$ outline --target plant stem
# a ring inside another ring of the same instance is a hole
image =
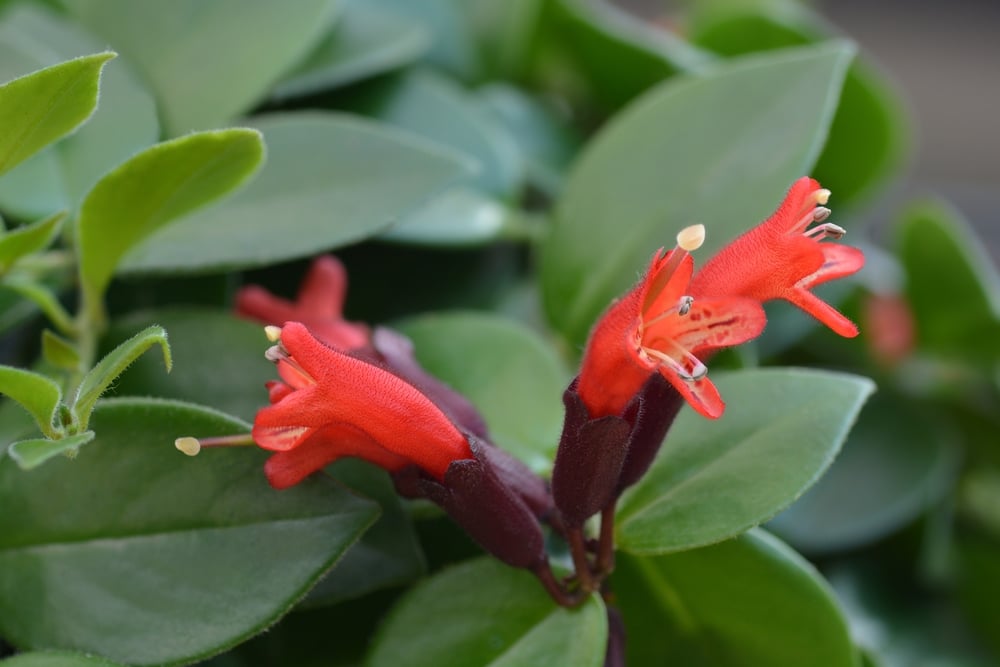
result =
[[[583,533],[582,527],[573,527],[568,529],[567,535],[576,573],[576,577],[581,589],[587,593],[597,590],[600,583],[594,579]]]
[[[597,570],[602,579],[613,571],[615,566],[614,547],[614,531],[615,503],[613,502],[603,509],[601,515],[600,535],[599,537],[597,559]]]

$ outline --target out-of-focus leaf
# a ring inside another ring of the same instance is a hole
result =
[[[476,78],[482,70],[482,65],[471,28],[465,14],[464,1],[443,0],[361,0],[364,2],[389,11],[412,22],[419,24],[430,37],[430,49],[423,59],[428,63],[466,80]]]
[[[101,69],[116,54],[104,52],[75,59],[29,74],[0,85],[0,127],[4,128],[0,136],[0,175],[35,153],[70,132],[90,117],[96,107]]]
[[[15,401],[31,415],[38,427],[47,437],[57,437],[54,422],[62,396],[62,392],[58,384],[44,375],[23,369],[0,364],[0,393]]]
[[[0,204],[25,218],[41,217],[61,208],[75,209],[85,194],[102,175],[131,155],[155,142],[160,134],[154,98],[123,59],[119,58],[105,66],[100,80],[100,102],[98,108],[85,125],[43,154],[39,154],[0,181]],[[37,61],[37,67],[52,65],[62,60],[101,50],[107,43],[88,33],[81,27],[37,5],[20,4],[4,15],[0,27],[0,41],[9,38],[13,45],[24,50],[27,57]]]
[[[142,354],[155,345],[159,345],[163,354],[163,361],[167,372],[171,371],[172,361],[166,332],[162,327],[155,325],[147,328],[123,342],[108,353],[85,375],[80,383],[76,396],[70,408],[72,415],[82,428],[87,428],[91,414],[99,398],[126,369]]]
[[[203,408],[150,399],[116,399],[100,404],[92,419],[97,436],[77,461],[55,460],[27,475],[5,458],[0,460],[0,619],[0,634],[19,648],[47,647],[93,652],[130,665],[177,665],[193,662],[237,644],[274,622],[304,594],[358,537],[378,513],[375,505],[349,494],[328,479],[314,478],[279,494],[268,487],[261,468],[264,452],[235,448],[208,450],[191,460],[176,452],[170,440],[179,435],[213,436],[249,430],[248,425]]]
[[[856,667],[857,655],[844,617],[829,587],[808,562],[775,538],[760,530],[755,530],[722,544],[666,556],[622,558],[614,577],[614,586],[629,633],[627,645],[629,665],[682,665],[689,667]]]
[[[174,0],[164,3],[141,4],[126,0],[63,0],[63,4],[74,18],[115,47],[139,69],[156,94],[165,126],[172,136],[224,125],[262,99],[282,74],[308,54],[321,38],[336,5],[332,0],[299,0],[293,3],[277,3],[264,0],[218,0],[206,3],[200,0]]]
[[[227,193],[245,181],[260,165],[264,156],[262,136],[256,130],[241,128],[197,133],[156,145],[136,155],[103,177],[88,194],[81,207],[77,225],[81,277],[85,298],[99,302],[123,255],[131,248],[171,221]]]
[[[123,264],[128,271],[208,270],[241,266],[256,266],[310,255],[367,238],[382,231],[473,168],[470,162],[461,156],[413,136],[366,120],[322,112],[265,115],[253,121],[263,134],[268,147],[268,159],[257,180],[232,199],[193,214],[165,228],[132,251]]]
[[[7,271],[22,257],[42,250],[50,244],[58,232],[65,217],[65,212],[59,212],[47,218],[5,233],[0,230],[0,276]]]
[[[525,571],[512,569],[493,560],[477,559],[443,571],[416,588],[398,603],[377,635],[367,663],[370,667],[386,667],[405,664],[409,667],[523,667],[529,665],[552,667],[598,667],[603,664],[607,631],[606,611],[596,595],[575,611],[556,607],[535,578]],[[428,631],[428,619],[433,619],[433,632]]]
[[[1000,606],[996,603],[1000,592],[1000,535],[978,535],[968,532],[961,535],[955,545],[958,558],[957,576],[960,599],[963,609],[979,632],[981,637],[989,644],[996,655],[1000,655],[1000,638],[996,633],[996,628],[1000,627]]]
[[[8,455],[22,470],[30,470],[61,454],[74,454],[78,448],[92,441],[95,435],[93,431],[86,431],[56,440],[44,439],[31,439],[12,443],[7,451]]]
[[[637,554],[670,553],[722,541],[773,517],[808,489],[831,464],[866,398],[874,388],[871,380],[856,376],[804,369],[761,369],[725,374],[715,381],[727,404],[724,416],[711,422],[690,410],[683,411],[669,432],[662,450],[645,477],[623,496],[617,514],[618,544],[622,550]]]
[[[677,231],[695,221],[707,225],[707,240],[699,255],[707,256],[774,210],[793,181],[808,171],[818,155],[837,104],[844,74],[854,51],[848,45],[837,43],[742,58],[726,63],[701,76],[676,79],[653,89],[607,124],[583,152],[571,172],[557,210],[557,221],[543,248],[542,285],[549,320],[574,343],[581,345],[598,314],[633,281],[657,248],[670,244]]]
[[[1000,347],[996,343],[1000,330],[1000,278],[981,242],[958,212],[943,202],[925,201],[914,204],[904,212],[898,230],[898,252],[907,275],[905,293],[916,321],[918,347],[922,350],[945,358],[966,361],[980,367],[985,360],[1000,360]]]
[[[420,245],[447,246],[467,246],[484,244],[503,236],[506,231],[520,226],[517,213],[478,190],[467,188],[452,188],[419,208],[380,236],[383,240]]]
[[[304,95],[343,86],[396,69],[413,62],[430,48],[430,36],[425,27],[415,20],[389,11],[368,0],[348,0],[338,13],[326,35],[312,53],[271,90],[272,98],[281,99]]]
[[[537,472],[550,468],[562,424],[563,407],[560,398],[568,382],[568,375],[553,348],[528,329],[511,321],[486,314],[450,313],[423,316],[403,321],[398,328],[413,341],[416,358],[429,372],[469,398],[484,417],[496,444],[510,451]]]
[[[830,129],[830,135],[812,174],[834,192],[837,202],[852,201],[870,191],[889,176],[901,163],[908,132],[900,100],[887,79],[866,61],[856,60],[845,77],[840,103]],[[745,4],[717,12],[701,12],[691,31],[691,39],[695,44],[725,56],[733,56],[818,42],[838,36],[837,31],[820,17],[798,2],[763,2],[749,6]]]
[[[958,455],[954,442],[939,425],[897,398],[876,396],[864,410],[834,464],[812,489],[768,525],[772,529],[798,549],[812,554],[833,552],[853,548],[884,537],[915,519],[949,490],[957,473]]]
[[[46,328],[42,333],[42,357],[46,363],[50,364],[55,368],[72,371],[78,369],[80,365],[80,359],[78,351],[73,344]]]
[[[508,0],[502,3],[491,0],[462,0],[456,3],[465,12],[465,20],[475,39],[481,68],[480,75],[486,79],[520,79],[524,77],[533,50],[539,39],[538,32],[547,0]]]
[[[554,44],[565,51],[567,74],[583,78],[583,85],[609,110],[617,109],[662,80],[683,72],[700,71],[714,60],[713,55],[702,51],[662,28],[648,24],[603,0],[559,0],[548,4],[544,27],[544,48]]]
[[[0,662],[3,667],[125,667],[99,657],[82,654],[57,651],[40,651],[20,654]]]

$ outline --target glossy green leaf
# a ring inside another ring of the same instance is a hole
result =
[[[774,537],[756,529],[733,540],[705,548],[665,556],[621,558],[612,582],[629,632],[627,646],[629,665],[680,665],[692,667],[856,667],[858,659],[846,621],[828,585],[808,562]]]
[[[1000,332],[1000,277],[981,241],[958,212],[943,202],[925,201],[913,205],[904,212],[898,230],[898,252],[907,275],[905,293],[916,320],[917,342],[921,350],[953,359],[966,360],[980,366],[984,360],[997,360],[1000,355],[995,339]]]
[[[563,408],[560,398],[570,378],[554,349],[532,332],[521,325],[494,315],[466,313],[449,313],[423,316],[403,321],[398,328],[413,340],[415,353],[420,364],[430,372],[470,399],[486,420],[495,443],[513,453],[535,470],[542,471],[550,467],[562,426]]]
[[[874,388],[871,381],[859,376],[803,369],[760,369],[720,375],[715,381],[726,403],[726,412],[719,420],[709,421],[690,410],[683,411],[673,425],[658,458],[643,479],[623,496],[617,515],[618,547],[633,554],[653,554],[679,551],[726,540],[776,515],[814,483],[832,462],[864,402]]]
[[[211,406],[224,412],[251,421],[257,410],[269,402],[264,383],[277,378],[274,364],[264,359],[264,353],[269,345],[261,325],[213,310],[186,308],[141,313],[114,323],[101,346],[106,350],[123,342],[139,329],[157,325],[168,331],[173,367],[169,375],[164,374],[162,361],[154,356],[141,357],[114,385],[113,391],[116,396],[154,396],[176,399]]]
[[[643,21],[605,0],[559,0],[550,4],[546,40],[561,45],[566,51],[568,75],[582,76],[584,85],[606,109],[617,109],[659,82],[679,73],[699,71],[712,63],[713,57],[664,29]]]
[[[65,217],[65,212],[59,212],[47,218],[6,233],[0,232],[0,275],[9,270],[20,258],[44,249],[50,244],[58,232]]]
[[[81,277],[85,295],[98,303],[122,256],[131,248],[174,219],[227,193],[245,181],[262,162],[264,151],[261,134],[255,130],[241,128],[191,134],[181,138],[158,144],[136,155],[102,178],[88,194],[82,205],[77,224]]]
[[[292,489],[277,493],[269,487],[261,469],[264,453],[248,448],[210,449],[191,459],[174,450],[172,438],[182,435],[212,436],[246,431],[250,426],[206,409],[154,399],[116,399],[100,404],[92,419],[97,436],[77,460],[55,460],[27,475],[10,460],[0,461],[0,635],[19,648],[46,647],[93,652],[130,665],[174,665],[193,662],[233,646],[271,624],[308,590],[373,520],[378,509],[323,478],[310,479]]]
[[[535,665],[549,667],[598,667],[603,664],[607,631],[606,611],[596,596],[575,611],[555,606],[535,578],[525,571],[512,569],[493,560],[479,559],[445,570],[416,588],[398,603],[377,635],[367,663],[367,667],[386,667],[404,664],[408,667],[523,667]]]
[[[127,270],[200,270],[239,266],[254,266],[307,256],[366,238],[380,232],[451,182],[469,172],[471,164],[460,156],[407,134],[362,119],[322,112],[264,115],[253,122],[263,132],[268,148],[268,162],[252,184],[232,199],[194,214],[162,230],[132,252],[124,263]]]
[[[959,462],[955,439],[941,429],[940,424],[923,415],[924,410],[896,399],[875,396],[865,408],[835,462],[814,487],[769,524],[769,528],[798,549],[811,554],[833,552],[854,548],[884,537],[913,521],[929,507],[940,501],[953,485]]]
[[[96,108],[101,68],[116,54],[104,52],[68,61],[15,79],[0,86],[0,127],[5,128],[0,138],[0,175],[36,152],[70,132],[88,118]]]
[[[72,415],[82,428],[87,428],[91,414],[99,398],[134,361],[154,345],[159,345],[163,354],[163,361],[167,372],[171,371],[172,361],[166,332],[162,327],[154,325],[147,328],[125,341],[108,353],[85,375],[80,384],[73,403],[70,407]]]
[[[302,0],[289,4],[263,1],[223,0],[207,3],[197,0],[174,0],[170,2],[139,5],[129,0],[65,0],[63,4],[78,21],[111,44],[137,67],[156,93],[164,123],[171,136],[224,125],[259,102],[282,74],[308,54],[321,38],[336,5],[330,0]]]
[[[360,460],[344,459],[326,468],[326,472],[360,496],[377,502],[382,510],[380,517],[348,551],[335,569],[314,588],[304,602],[305,606],[331,605],[346,600],[355,599],[374,591],[411,582],[424,574],[426,567],[413,525],[390,478],[385,471]]]
[[[480,191],[469,188],[452,188],[411,213],[380,236],[382,240],[420,245],[447,246],[467,246],[484,244],[494,240],[520,225],[517,213]]]
[[[72,459],[79,447],[92,441],[95,435],[93,431],[87,431],[56,440],[42,439],[33,439],[20,441],[11,444],[7,452],[9,456],[22,470],[30,470],[61,454],[69,455]]]
[[[19,404],[32,416],[38,427],[46,436],[57,437],[54,422],[62,394],[58,384],[44,375],[23,369],[0,364],[0,392]]]
[[[635,280],[658,247],[671,246],[677,230],[696,221],[707,225],[707,241],[698,256],[705,257],[773,211],[794,179],[808,172],[819,153],[835,109],[852,47],[836,43],[738,59],[719,66],[704,75],[673,80],[653,89],[606,125],[577,160],[558,205],[556,225],[543,247],[542,274],[545,304],[551,323],[574,343],[581,344],[599,313]]]
[[[838,108],[830,129],[830,137],[813,171],[822,184],[834,192],[836,202],[850,201],[869,192],[886,178],[900,165],[907,134],[906,121],[902,111],[902,103],[886,78],[867,62],[859,59],[848,70]],[[818,15],[796,2],[765,3],[717,12],[702,12],[702,19],[693,25],[691,38],[694,43],[723,55],[732,56],[817,42],[837,36],[837,31]]]
[[[133,154],[155,142],[160,134],[154,98],[125,60],[120,58],[105,66],[101,76],[99,106],[86,124],[54,146],[8,174],[0,183],[0,204],[24,218],[42,217],[62,208],[75,209],[86,193],[102,175]],[[55,64],[61,60],[101,50],[107,42],[88,33],[80,26],[38,5],[20,4],[5,14],[0,22],[0,41],[7,37],[12,46],[19,48],[28,59],[37,63],[32,69]]]
[[[0,662],[3,667],[125,667],[96,656],[74,653],[54,651],[41,651],[20,654]]]
[[[272,98],[281,99],[310,94],[347,85],[400,68],[415,61],[430,47],[430,35],[420,23],[382,8],[373,2],[362,0],[348,0],[338,14],[329,31],[313,52],[271,90]]]

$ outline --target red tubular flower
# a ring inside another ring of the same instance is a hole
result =
[[[269,350],[269,358],[276,362],[283,383],[272,383],[269,389],[273,405],[259,410],[251,434],[260,447],[276,452],[267,462],[265,472],[273,487],[283,488],[296,484],[309,474],[340,458],[350,456],[362,458],[393,472],[412,464],[436,479],[441,480],[452,461],[473,458],[467,439],[432,401],[412,385],[386,369],[340,351],[316,339],[302,323],[290,322],[281,330],[280,343]]]
[[[678,236],[678,246],[667,254],[661,250],[656,253],[644,278],[602,316],[593,330],[584,355],[577,390],[592,419],[621,413],[653,373],[659,373],[702,415],[715,419],[721,415],[724,405],[713,383],[706,377],[707,369],[699,356],[752,339],[762,332],[766,317],[755,299],[721,295],[704,299],[688,297],[693,264],[689,251],[701,246],[705,229],[699,225],[683,230]]]
[[[347,273],[341,262],[331,255],[320,256],[314,261],[301,286],[296,301],[292,302],[274,295],[260,286],[252,285],[244,287],[237,293],[235,301],[237,315],[265,324],[280,326],[291,321],[303,322],[322,341],[341,350],[353,350],[370,347],[371,332],[365,324],[344,321],[343,310],[347,287]]]
[[[831,212],[825,206],[831,193],[813,179],[804,176],[795,182],[777,211],[763,223],[746,232],[724,248],[703,266],[694,277],[690,289],[695,297],[714,298],[728,296],[746,297],[762,302],[774,299],[784,299],[799,307],[842,336],[851,337],[858,335],[857,326],[836,310],[809,291],[817,285],[855,273],[863,266],[864,258],[860,250],[852,247],[820,242],[827,238],[840,239],[845,231],[837,225],[823,222]],[[823,223],[811,228],[812,223]]]

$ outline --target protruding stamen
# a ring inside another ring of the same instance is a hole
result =
[[[696,224],[684,228],[678,233],[676,238],[678,247],[688,252],[692,252],[703,246],[706,234],[704,224]]]
[[[687,350],[674,342],[666,340],[679,356],[679,360],[658,349],[643,347],[642,351],[649,356],[657,360],[662,364],[668,367],[682,379],[686,381],[696,381],[705,377],[708,372],[707,366]]]
[[[264,331],[267,338],[270,342],[275,343],[280,341],[282,331],[281,327],[276,326],[272,325],[264,326]]]
[[[275,363],[288,358],[287,352],[279,345],[275,345],[270,347],[266,350],[264,355],[267,360]]]
[[[677,309],[677,313],[683,316],[688,314],[694,302],[694,297],[687,295],[682,296],[678,303]]]
[[[828,202],[831,195],[832,194],[830,190],[823,188],[825,189],[819,189],[815,191],[811,194],[811,198],[817,205],[825,206]]]
[[[195,456],[201,451],[201,443],[197,438],[191,437],[180,437],[175,440],[175,447],[180,451],[188,456]]]
[[[813,211],[813,220],[816,222],[821,222],[827,219],[832,213],[831,209],[821,206],[814,208]]]
[[[242,433],[233,435],[202,438],[186,437],[180,437],[175,440],[175,447],[180,451],[189,456],[194,456],[198,454],[202,448],[209,447],[251,446],[256,444],[253,439],[250,433]]]
[[[828,237],[837,240],[843,238],[846,233],[845,229],[833,223],[824,223],[807,231],[805,235],[817,241],[820,241]]]

